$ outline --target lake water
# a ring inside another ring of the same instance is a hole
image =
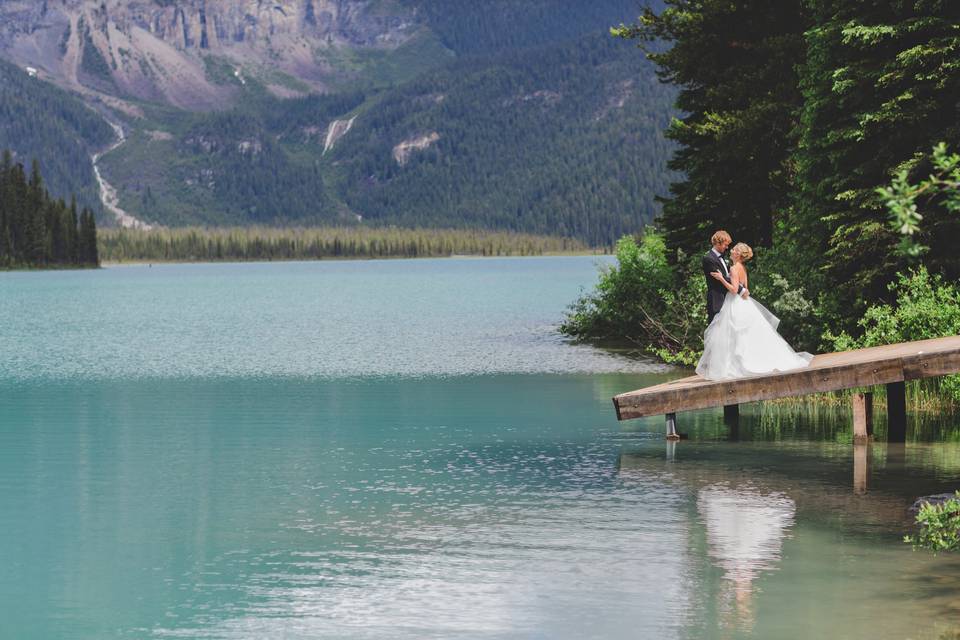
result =
[[[745,406],[740,431],[731,435],[717,410],[679,416],[690,441],[664,443],[662,418],[616,423],[610,396],[683,373],[560,339],[554,330],[567,304],[596,281],[596,258],[528,258],[132,267],[73,272],[0,273],[0,638],[571,638],[954,638],[960,627],[960,560],[913,551],[900,540],[912,523],[906,509],[916,496],[960,488],[960,424],[934,416],[912,432],[906,446],[852,447],[846,411]]]

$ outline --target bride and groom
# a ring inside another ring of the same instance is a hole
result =
[[[813,356],[808,353],[796,353],[777,332],[779,320],[763,306],[750,297],[747,272],[745,264],[753,255],[752,249],[745,243],[735,244],[730,252],[732,264],[728,265],[722,256],[733,241],[727,231],[716,231],[711,240],[713,247],[703,256],[702,265],[707,282],[707,302],[708,326],[704,334],[704,352],[695,371],[705,379],[720,380],[807,367]]]

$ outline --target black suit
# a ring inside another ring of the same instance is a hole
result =
[[[729,268],[725,269],[721,264],[721,260],[711,249],[702,257],[702,266],[707,283],[707,291],[706,295],[708,322],[708,325],[720,310],[723,304],[726,295],[728,291],[724,285],[710,275],[713,272],[720,272],[729,284],[730,280]]]

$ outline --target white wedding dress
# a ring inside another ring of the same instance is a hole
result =
[[[732,293],[728,292],[721,309],[704,333],[704,351],[695,372],[707,380],[721,380],[796,369],[808,366],[814,356],[805,352],[796,353],[776,331],[780,320],[752,298],[744,299]]]

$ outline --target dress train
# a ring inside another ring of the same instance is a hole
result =
[[[695,371],[703,378],[713,380],[737,378],[779,371],[787,371],[808,366],[814,356],[805,352],[795,352],[776,330],[780,320],[753,298],[744,299],[737,295],[728,292],[721,309],[704,333],[704,352]]]

